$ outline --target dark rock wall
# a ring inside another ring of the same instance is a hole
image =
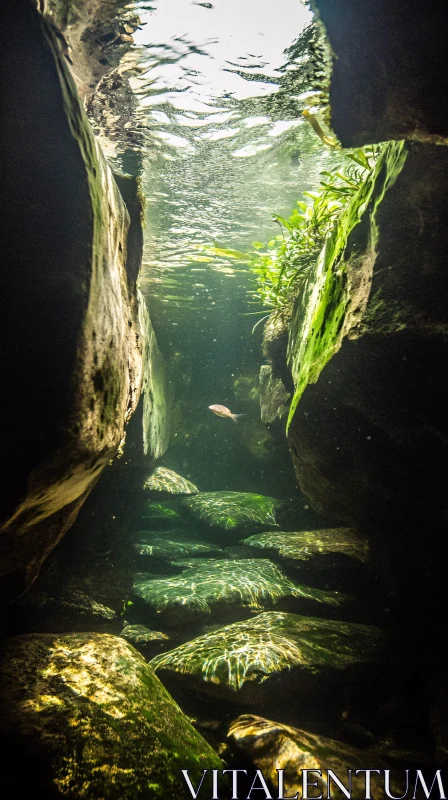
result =
[[[314,5],[323,24],[333,53],[333,69],[330,94],[332,127],[345,147],[360,146],[364,144],[394,139],[408,138],[435,143],[448,142],[448,78],[446,69],[448,10],[445,0],[431,0],[423,4],[416,0],[314,0]]]
[[[21,593],[37,574],[41,562],[72,523],[84,499],[123,440],[125,425],[137,403],[143,381],[145,312],[136,293],[136,275],[142,247],[135,210],[133,224],[110,171],[93,136],[72,79],[59,37],[29,2],[6,0],[0,11],[0,76],[2,99],[0,112],[2,305],[1,310],[2,346],[0,368],[3,390],[0,405],[2,491],[0,497],[0,572],[5,600]]]

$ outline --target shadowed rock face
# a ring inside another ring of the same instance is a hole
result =
[[[447,359],[448,289],[446,266],[448,235],[444,219],[448,209],[448,151],[443,146],[390,144],[379,164],[374,184],[352,203],[348,216],[361,212],[361,220],[343,240],[345,217],[316,268],[328,274],[326,289],[297,302],[290,338],[290,360],[295,378],[297,405],[292,416],[289,434],[299,484],[317,511],[369,534],[373,559],[392,586],[407,586],[409,595],[401,601],[422,608],[417,588],[423,580],[434,581],[438,569],[433,552],[441,569],[446,555],[444,528],[446,509],[447,382],[443,365]],[[432,588],[422,594],[438,604]]]
[[[0,501],[0,592],[6,600],[19,594],[33,581],[44,558],[70,526],[102,470],[117,451],[124,434],[124,426],[137,404],[143,379],[145,311],[141,305],[135,288],[136,264],[140,258],[138,236],[130,235],[130,217],[111,173],[92,134],[54,31],[28,2],[5,0],[0,9],[2,89],[0,149],[2,164],[1,218],[2,302],[0,317],[2,348],[0,367],[3,388],[0,405],[2,491]]]
[[[448,143],[448,86],[446,70],[446,31],[448,23],[448,9],[445,3],[435,0],[423,4],[415,0],[314,0],[314,4],[324,25],[334,56],[330,95],[332,126],[345,147],[360,146],[368,143],[407,138],[436,143]]]
[[[106,797],[112,800],[135,800],[147,797],[165,799],[189,796],[181,774],[181,768],[189,768],[197,783],[201,778],[203,764],[220,769],[221,761],[180,710],[139,653],[121,638],[104,634],[22,635],[6,641],[0,664],[2,688],[0,723],[0,734],[8,738],[2,744],[2,767],[17,770],[15,779],[18,795],[27,796],[26,789],[32,786],[31,795],[41,797]]]

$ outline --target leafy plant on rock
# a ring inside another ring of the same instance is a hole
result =
[[[333,229],[342,211],[364,183],[374,167],[380,147],[373,146],[344,153],[340,166],[330,171],[326,170],[321,173],[321,181],[316,191],[303,192],[304,199],[300,199],[288,219],[274,214],[273,218],[279,225],[282,231],[267,243],[253,242],[253,250],[246,253],[217,247],[208,249],[216,255],[239,260],[246,263],[255,277],[255,289],[250,291],[252,302],[261,303],[268,310],[286,313],[297,295],[302,290],[311,269],[326,239]],[[266,315],[266,310],[251,313]]]

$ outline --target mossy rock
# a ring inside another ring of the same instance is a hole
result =
[[[337,800],[342,800],[345,796],[331,780],[331,791],[327,791],[329,769],[347,786],[348,769],[354,770],[366,761],[366,751],[330,738],[249,714],[245,714],[236,719],[229,728],[228,735],[231,751],[244,763],[252,763],[274,787],[278,784],[278,768],[284,769],[284,797],[292,797],[298,792],[301,797],[302,769],[321,770],[321,776],[313,772],[309,781],[318,781],[314,793],[333,797]],[[364,800],[366,794],[364,774],[357,776],[353,775],[351,798],[355,800]],[[391,767],[381,754],[370,749],[368,756],[369,763],[375,764],[375,768],[383,770]],[[384,797],[384,776],[372,775],[372,796],[377,797]],[[395,780],[391,780],[392,794],[396,797],[402,797],[405,793],[405,788],[400,788]]]
[[[36,770],[29,778],[35,794],[42,796],[116,800],[185,797],[190,796],[179,770],[189,768],[196,784],[201,779],[203,766],[221,768],[221,762],[209,745],[194,729],[140,654],[121,638],[105,634],[78,634],[56,635],[45,634],[15,637],[6,641],[0,664],[2,691],[0,703],[0,731],[4,737],[13,737],[18,766],[29,751],[39,753],[39,767],[33,767],[33,761],[25,761],[27,770]],[[21,781],[20,772],[14,781]]]
[[[175,502],[148,502],[145,506],[142,515],[143,524],[148,523],[152,530],[165,530],[174,526],[181,527],[186,525],[186,518],[181,514],[176,506]]]
[[[180,558],[212,556],[219,556],[223,552],[219,546],[203,541],[194,539],[184,531],[178,531],[174,530],[161,533],[145,531],[141,532],[139,538],[142,540],[134,544],[134,548],[138,555],[147,558],[171,560]]]
[[[144,489],[153,492],[162,492],[175,495],[189,495],[199,492],[198,488],[191,482],[181,476],[174,471],[167,468],[159,466],[153,472],[146,480],[144,484]]]
[[[407,153],[403,142],[391,142],[385,148],[372,174],[356,194],[341,215],[333,232],[326,242],[309,277],[303,292],[296,302],[290,329],[288,348],[288,362],[295,386],[295,390],[288,417],[288,428],[291,423],[300,400],[308,384],[316,383],[324,367],[340,348],[347,333],[359,323],[369,297],[371,277],[362,281],[354,276],[359,262],[348,245],[352,233],[366,214],[370,227],[369,252],[371,261],[378,242],[379,231],[376,222],[376,213],[386,194],[401,173]]]
[[[335,528],[293,532],[266,532],[253,535],[243,540],[241,544],[262,552],[269,551],[290,562],[298,564],[311,561],[315,564],[319,560],[319,556],[336,555],[342,555],[359,562],[365,563],[368,559],[368,543],[357,535],[355,530],[348,528]]]
[[[375,671],[384,654],[385,636],[378,627],[271,611],[259,614],[256,618],[222,627],[152,659],[151,666],[167,680],[179,682],[204,694],[237,702],[265,706],[295,699],[299,702],[325,705],[323,698],[326,691],[338,696],[343,685],[358,679],[364,672],[365,665],[374,665]]]
[[[280,504],[278,500],[266,496],[250,493],[217,491],[219,492],[202,492],[190,498],[184,499],[183,504],[193,517],[212,526],[228,530],[240,528],[245,529],[254,529],[268,526],[277,525],[276,518],[276,511]]]
[[[167,645],[169,638],[166,634],[159,631],[151,630],[140,624],[125,624],[120,634],[120,636],[132,645],[147,658],[152,657]]]
[[[307,607],[311,604],[326,604],[334,608],[342,605],[347,598],[336,592],[327,592],[294,584],[276,565],[266,559],[245,559],[240,561],[201,559],[196,566],[188,567],[180,575],[156,579],[143,574],[135,575],[133,593],[134,599],[144,604],[146,610],[157,616],[159,623],[170,627],[204,620],[212,614],[214,619],[235,620],[248,613],[271,608],[282,603],[303,601]]]

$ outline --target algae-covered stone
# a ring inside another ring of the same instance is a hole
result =
[[[189,510],[192,516],[210,525],[222,528],[226,530],[237,528],[254,528],[277,524],[275,512],[280,503],[273,498],[251,493],[218,491],[209,493],[202,492],[190,498],[185,499],[183,503]]]
[[[297,793],[301,796],[303,769],[321,770],[321,775],[311,772],[312,780],[318,782],[314,792],[340,799],[347,796],[342,793],[333,780],[328,785],[328,769],[332,771],[347,787],[348,769],[353,771],[352,791],[349,796],[355,800],[364,800],[366,793],[365,776],[362,772],[359,776],[355,776],[356,765],[366,764],[366,751],[351,746],[339,741],[253,715],[246,714],[237,718],[231,725],[228,732],[231,749],[262,772],[267,781],[276,787],[278,782],[278,770],[283,770],[284,788],[283,797],[291,797]],[[384,796],[384,776],[372,775],[372,795],[379,798]],[[381,770],[390,767],[379,754],[369,751],[368,762]],[[394,787],[393,796],[404,797],[404,789],[399,790],[395,781],[390,781]]]
[[[203,765],[220,768],[221,761],[201,736],[196,732],[140,654],[121,638],[104,634],[84,634],[50,635],[24,635],[6,641],[0,664],[2,695],[0,702],[0,731],[5,736],[13,736],[17,747],[39,753],[39,768],[33,778],[35,793],[46,788],[48,796],[115,800],[184,797],[188,795],[180,770],[188,767],[197,782],[201,778]],[[33,769],[32,762],[27,761],[27,770]],[[45,775],[45,787],[39,786]]]
[[[134,646],[138,650],[144,654],[146,658],[152,656],[165,646],[169,638],[166,634],[159,631],[151,630],[140,624],[125,624],[120,634],[121,637]]]
[[[165,467],[157,467],[151,475],[147,479],[144,484],[145,489],[155,492],[166,492],[170,494],[183,495],[188,495],[196,493],[199,491],[195,485],[172,470]]]
[[[287,391],[281,379],[273,376],[271,365],[262,365],[260,369],[260,407],[261,419],[264,424],[271,424],[277,420],[283,419],[288,412],[290,397],[290,392]]]
[[[147,504],[147,505],[142,516],[143,522],[147,521],[150,525],[152,529],[166,529],[166,528],[174,525],[179,526],[185,525],[185,520],[176,508],[168,502],[163,502],[151,503],[153,502]]]
[[[280,557],[299,565],[301,562],[316,561],[316,556],[343,555],[360,562],[366,563],[368,556],[368,543],[359,537],[352,528],[336,528],[294,532],[266,532],[253,535],[243,540],[242,544],[260,551],[268,551],[273,552]]]
[[[194,556],[216,556],[222,553],[221,548],[214,544],[194,539],[194,538],[183,531],[178,531],[174,530],[161,533],[142,531],[139,537],[142,541],[140,541],[133,546],[135,550],[140,556],[165,559],[169,560],[178,558]]]
[[[328,592],[296,585],[275,565],[267,559],[247,559],[239,561],[202,559],[198,565],[187,569],[178,576],[156,579],[143,575],[135,575],[133,591],[134,597],[143,602],[148,610],[157,615],[164,624],[171,626],[203,619],[211,614],[222,619],[237,618],[243,613],[259,611],[293,599],[315,602],[337,607],[347,599],[336,592]]]
[[[379,662],[382,656],[383,634],[377,627],[332,620],[326,620],[273,611],[263,613],[250,620],[229,625],[197,638],[173,650],[157,656],[150,662],[155,671],[166,677],[182,680],[204,693],[248,703],[266,703],[275,701],[277,689],[285,697],[290,692],[304,700],[309,696],[316,698],[314,692],[321,691],[322,685],[335,688],[352,679],[362,665]]]

